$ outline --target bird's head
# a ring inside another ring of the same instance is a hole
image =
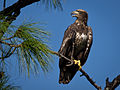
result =
[[[81,9],[76,9],[78,10],[74,11],[71,13],[72,17],[76,17],[78,21],[79,20],[86,21],[88,20],[88,14],[85,10]]]

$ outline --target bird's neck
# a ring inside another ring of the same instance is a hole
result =
[[[87,27],[87,21],[85,20],[81,20],[77,19],[75,22],[76,24],[81,25],[86,25]]]

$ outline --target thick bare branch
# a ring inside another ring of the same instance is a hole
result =
[[[4,20],[2,21],[7,22],[10,24],[6,27],[10,27],[9,26],[14,20],[16,20],[16,19],[20,14],[20,10],[25,7],[35,2],[41,1],[39,0],[18,0],[17,2],[10,6],[6,8],[1,11],[0,12],[0,20]],[[4,34],[6,31],[3,32],[1,29],[0,34],[0,40],[1,38]],[[5,0],[4,1],[5,3]]]
[[[9,22],[11,25],[12,21],[16,20],[17,16],[19,16],[20,12],[21,9],[35,2],[41,1],[39,0],[18,0],[17,2],[10,6],[6,8],[2,11],[0,11],[0,17],[1,15],[0,19],[2,19],[0,20],[5,19],[5,22]],[[5,17],[4,16],[6,16],[6,20]]]
[[[20,10],[25,7],[35,2],[41,1],[39,0],[18,0],[17,2],[10,6],[6,8],[2,11],[0,13],[1,14],[5,16],[8,16],[12,14],[12,13],[18,11],[16,10]]]
[[[109,82],[109,78],[106,79],[106,88],[105,86],[104,90],[115,90],[115,88],[117,88],[120,84],[120,75],[119,75],[115,78],[114,79],[112,82]]]
[[[6,6],[6,0],[4,0],[3,7],[4,10]]]
[[[106,79],[106,88],[105,86],[104,90],[115,90],[115,88],[117,88],[120,84],[120,75],[119,75],[115,78],[114,79],[112,82],[109,82],[109,78]],[[82,69],[80,69],[80,71],[82,74],[82,76],[85,76],[88,81],[98,90],[102,90],[102,88],[95,83],[92,79],[93,78],[89,78],[91,77]],[[67,60],[68,61],[74,61],[72,60],[71,60],[63,55],[58,53],[59,52],[51,51],[50,50],[51,53],[63,58]],[[73,63],[74,65],[74,62]]]

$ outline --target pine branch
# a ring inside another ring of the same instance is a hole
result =
[[[16,19],[20,14],[20,10],[25,7],[35,2],[41,1],[39,0],[18,0],[17,2],[10,6],[6,8],[2,11],[0,11],[0,20],[4,20],[2,21],[7,22],[10,24],[5,28],[8,28],[11,23],[15,20],[16,20]],[[1,31],[0,32],[0,40],[1,38],[4,34],[6,31],[5,32]]]
[[[19,66],[21,70],[26,70],[28,72],[28,76],[30,71],[33,71],[34,74],[38,74],[36,73],[40,71],[39,70],[38,65],[41,65],[40,66],[44,72],[47,72],[51,66],[50,62],[52,62],[53,61],[49,51],[49,47],[47,46],[46,41],[49,35],[49,33],[43,30],[39,27],[35,25],[37,23],[25,23],[27,24],[23,23],[25,24],[18,26],[20,27],[14,27],[17,29],[16,32],[13,32],[12,37],[8,32],[8,36],[10,36],[10,37],[6,37],[7,35],[3,38],[0,41],[0,42],[4,47],[4,45],[10,48],[6,50],[5,46],[3,51],[8,51],[6,52],[5,52],[3,56],[1,55],[0,59],[5,59],[11,56],[16,51],[17,54],[16,55],[18,56],[19,60],[18,59]]]
[[[21,87],[19,86],[14,85],[14,83],[15,82],[11,81],[10,76],[6,75],[6,74],[3,70],[1,71],[0,72],[0,90],[21,90]]]
[[[11,23],[15,20],[16,20],[16,18],[20,15],[21,11],[21,9],[31,4],[42,0],[18,0],[17,2],[10,6],[6,8],[1,11],[0,12],[0,20],[3,20],[3,22],[8,22],[9,25],[5,28],[8,28]],[[52,3],[54,6],[55,7],[53,8],[60,7],[62,8],[61,4],[59,0],[47,0],[47,3],[49,1],[51,5],[51,1],[54,3]],[[1,38],[4,34],[6,31],[2,32],[4,31],[0,31],[0,40]],[[7,0],[4,0],[4,5],[6,1]]]

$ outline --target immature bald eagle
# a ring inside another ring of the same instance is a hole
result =
[[[62,44],[60,48],[59,53],[72,60],[73,60],[74,64],[70,65],[69,66],[70,62],[66,60],[65,59],[65,58],[60,57],[59,62],[60,73],[59,78],[59,83],[67,84],[71,81],[73,77],[79,69],[80,69],[82,68],[80,67],[84,65],[86,61],[92,44],[92,40],[93,36],[92,35],[92,31],[91,27],[87,26],[88,14],[87,12],[81,9],[77,9],[79,10],[74,11],[71,13],[72,17],[76,17],[77,18],[75,22],[68,27],[64,34],[64,36]]]

